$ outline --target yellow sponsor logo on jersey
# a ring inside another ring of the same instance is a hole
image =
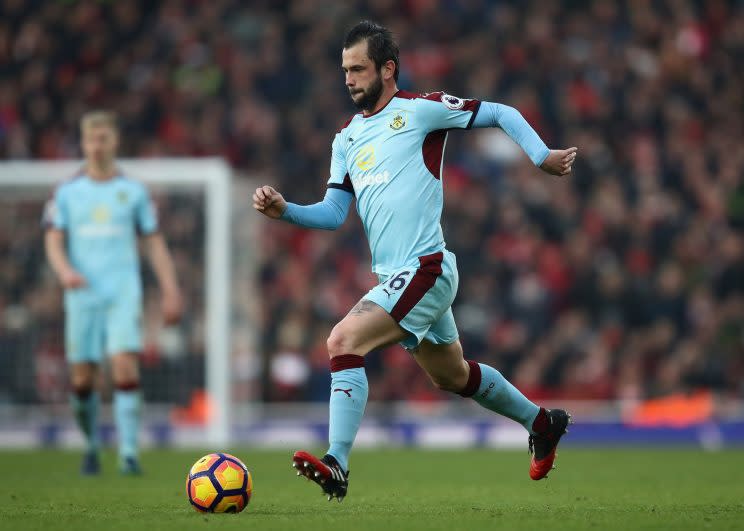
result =
[[[357,167],[363,171],[369,170],[374,166],[376,161],[375,156],[374,145],[368,144],[361,148],[354,158],[354,162]]]
[[[94,223],[100,224],[104,224],[110,222],[111,216],[109,209],[104,205],[98,205],[93,209],[92,214],[92,219]]]

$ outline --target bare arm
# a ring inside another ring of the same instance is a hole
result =
[[[47,229],[45,236],[45,247],[47,258],[52,268],[60,282],[65,289],[73,289],[81,287],[85,285],[85,280],[73,267],[70,263],[67,254],[65,246],[65,236],[64,231],[56,229]]]
[[[183,304],[172,258],[164,238],[161,233],[156,233],[145,236],[146,251],[151,265],[155,273],[162,295],[162,308],[165,324],[175,324],[181,317]]]

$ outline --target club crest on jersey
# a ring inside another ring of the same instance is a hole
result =
[[[128,198],[127,192],[123,190],[121,190],[117,192],[117,198],[120,203],[126,203]]]
[[[403,113],[398,112],[394,114],[391,123],[390,121],[389,127],[394,130],[399,130],[406,125],[406,119]]]
[[[441,98],[442,103],[448,108],[452,110],[457,110],[462,109],[465,103],[463,99],[444,93],[442,93]]]

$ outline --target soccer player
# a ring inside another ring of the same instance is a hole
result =
[[[397,89],[399,49],[388,29],[364,20],[349,31],[342,48],[342,67],[350,97],[361,112],[354,115],[334,137],[328,190],[322,202],[306,206],[289,203],[271,186],[258,187],[253,196],[254,208],[269,217],[312,228],[335,229],[344,221],[354,197],[369,242],[373,262],[372,269],[380,280],[334,328],[327,341],[332,379],[330,398],[329,448],[322,460],[303,450],[293,454],[293,467],[320,485],[329,499],[343,500],[348,488],[348,457],[365,409],[369,388],[364,368],[364,356],[374,349],[398,342],[411,353],[438,388],[471,398],[486,408],[521,423],[529,433],[529,447],[533,454],[529,473],[533,480],[543,479],[552,468],[557,445],[571,418],[563,409],[546,410],[528,400],[494,368],[464,358],[451,308],[459,284],[455,256],[446,249],[440,224],[443,203],[442,160],[448,129],[500,127],[524,150],[534,164],[547,173],[561,176],[570,173],[578,149],[550,150],[516,109],[500,104],[459,98],[442,92],[421,95]]]
[[[64,290],[66,356],[70,365],[72,389],[71,404],[78,424],[88,443],[80,472],[87,475],[97,474],[100,468],[97,420],[99,405],[99,397],[96,386],[104,353],[110,357],[114,388],[113,407],[119,442],[119,467],[122,474],[139,474],[141,470],[138,458],[138,432],[142,399],[139,389],[139,370],[137,353],[141,351],[142,288],[139,270],[138,235],[142,235],[149,258],[162,292],[162,308],[165,324],[174,324],[180,318],[182,303],[172,260],[163,236],[159,233],[155,211],[147,190],[142,184],[121,174],[115,163],[119,136],[115,115],[105,111],[93,111],[83,116],[80,125],[85,166],[79,175],[59,185],[45,212],[45,246],[48,259]]]

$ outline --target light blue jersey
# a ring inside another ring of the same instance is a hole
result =
[[[540,166],[551,151],[516,109],[500,104],[459,98],[440,92],[422,95],[399,90],[385,107],[371,115],[356,114],[336,135],[333,142],[329,188],[322,202],[305,206],[289,203],[281,218],[301,226],[334,230],[345,220],[353,194],[370,245],[374,271],[381,282],[362,297],[384,308],[410,335],[401,343],[407,348],[415,348],[423,339],[435,344],[450,344],[459,337],[450,307],[456,295],[459,281],[455,256],[446,250],[440,222],[443,205],[442,164],[448,130],[475,127],[501,127],[527,154],[536,166]]]
[[[95,181],[85,174],[60,184],[46,209],[44,222],[47,227],[64,231],[68,257],[71,264],[85,279],[85,286],[65,291],[66,331],[67,355],[71,362],[99,361],[104,350],[110,354],[141,351],[140,318],[141,314],[142,290],[137,242],[138,236],[152,234],[158,230],[155,211],[146,188],[139,182],[120,176],[104,181]]]
[[[329,187],[344,189],[355,194],[357,206],[371,249],[373,271],[381,276],[387,276],[401,267],[418,265],[418,258],[442,251],[445,246],[440,221],[443,206],[442,171],[443,154],[449,129],[465,129],[470,127],[480,103],[475,100],[462,99],[439,92],[425,96],[399,90],[384,108],[371,115],[356,114],[335,137],[333,143]]]
[[[68,258],[71,264],[85,279],[87,285],[84,289],[70,290],[67,295],[74,294],[79,300],[94,302],[118,296],[125,290],[131,295],[141,296],[141,287],[137,241],[138,235],[155,233],[158,227],[155,212],[146,188],[139,182],[120,176],[101,182],[82,175],[65,182],[57,188],[44,216],[47,227],[65,231]]]

